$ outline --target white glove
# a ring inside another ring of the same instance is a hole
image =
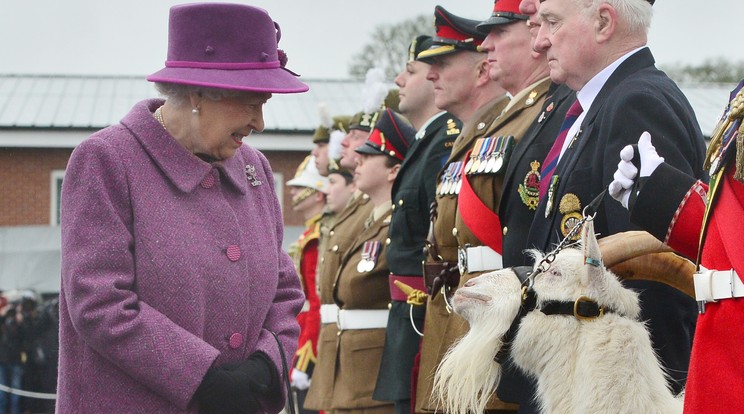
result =
[[[634,151],[632,146],[628,145],[621,150],[620,155],[621,160],[618,164],[618,168],[613,176],[614,180],[610,184],[608,188],[610,195],[627,209],[629,208],[629,200],[638,174],[638,170],[632,162],[634,155]],[[651,137],[648,132],[644,132],[640,137],[638,143],[638,150],[640,158],[640,178],[649,177],[658,166],[664,162],[664,158],[659,156],[655,148],[651,142]]]
[[[309,388],[311,381],[306,373],[297,369],[293,369],[290,376],[291,377],[290,382],[292,387],[298,390],[305,390]]]

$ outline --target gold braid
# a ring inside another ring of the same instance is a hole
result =
[[[706,170],[710,169],[713,160],[721,155],[724,134],[731,124],[744,116],[744,89],[741,89],[729,104],[728,113],[720,120],[711,136],[711,140],[707,152],[704,167]],[[736,169],[735,178],[744,183],[744,123],[741,124],[736,139]]]

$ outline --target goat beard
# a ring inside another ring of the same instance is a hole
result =
[[[468,333],[456,342],[447,352],[438,366],[435,376],[432,394],[437,404],[437,408],[441,407],[443,412],[451,414],[483,413],[501,378],[501,366],[493,360],[503,344],[503,337],[510,326],[512,320],[494,320],[499,318],[483,318],[472,326]]]

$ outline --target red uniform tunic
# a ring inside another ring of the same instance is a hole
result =
[[[685,395],[685,413],[709,413],[730,412],[744,408],[744,314],[744,297],[705,303],[705,312],[698,316]],[[662,164],[643,188],[633,209],[632,220],[645,228],[656,227],[649,230],[675,250],[692,259],[697,257],[701,231],[708,197],[708,186]],[[714,270],[728,270],[733,268],[741,279],[744,274],[744,244],[741,240],[744,230],[744,183],[734,178],[735,163],[732,157],[721,179],[720,187],[715,195],[703,244],[701,264],[704,268]],[[663,188],[678,187],[684,182],[688,183],[688,190],[680,201],[676,196],[677,206],[667,223],[666,234],[660,232],[658,210],[664,211],[675,198],[673,189],[664,193]],[[648,209],[653,203],[657,213]]]
[[[294,360],[293,368],[304,372],[311,376],[317,357],[317,346],[320,328],[320,301],[316,287],[316,273],[318,258],[318,247],[320,231],[320,214],[306,222],[306,229],[297,242],[297,249],[294,255],[295,262],[301,281],[306,300],[301,313],[296,317],[301,329],[299,338],[298,347]]]

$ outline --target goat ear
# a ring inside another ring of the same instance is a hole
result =
[[[582,285],[593,289],[601,290],[605,285],[603,264],[602,262],[601,253],[594,230],[593,220],[589,220],[583,224],[582,233],[582,240],[584,256],[584,272],[582,272]]]

